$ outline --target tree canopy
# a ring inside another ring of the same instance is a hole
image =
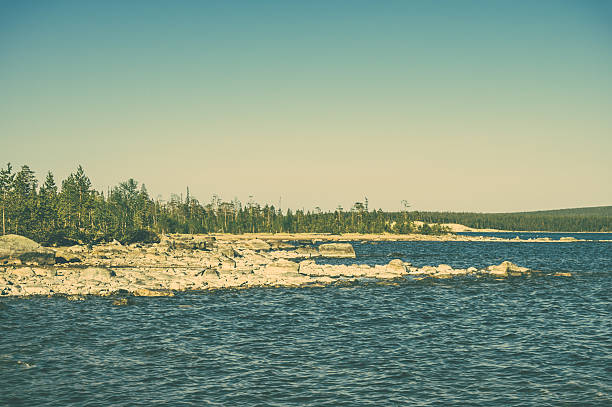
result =
[[[518,230],[579,231],[612,231],[612,217],[607,211],[593,211],[583,214],[578,211],[504,214],[493,214],[408,211],[408,202],[402,201],[404,210],[399,212],[387,212],[369,209],[367,198],[354,203],[348,212],[339,206],[333,211],[324,212],[318,207],[311,211],[287,209],[283,212],[272,205],[255,203],[252,198],[244,205],[238,200],[224,201],[215,194],[210,203],[201,203],[187,191],[185,197],[172,194],[170,201],[153,200],[144,185],[131,178],[110,189],[106,194],[92,189],[92,183],[81,166],[63,180],[59,189],[52,173],[48,172],[40,188],[34,172],[25,164],[16,173],[9,163],[0,172],[0,204],[3,234],[13,233],[23,235],[45,244],[93,243],[115,239],[125,242],[152,240],[157,233],[236,233],[255,232],[276,233],[280,232],[299,233],[415,233],[439,234],[448,232],[445,228],[427,223],[459,223],[470,227]],[[416,220],[427,222],[421,226],[414,226]]]

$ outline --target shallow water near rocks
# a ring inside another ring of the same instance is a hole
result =
[[[442,280],[400,280],[387,284],[368,282],[317,288],[272,288],[179,294],[175,297],[135,299],[133,306],[114,307],[110,298],[89,298],[85,301],[68,301],[62,298],[0,299],[0,405],[54,406],[215,405],[305,406],[404,405],[427,406],[465,405],[484,406],[610,406],[612,398],[612,242],[539,243],[459,242],[354,242],[357,259],[328,259],[330,263],[384,264],[397,256],[418,266],[446,263],[456,268],[481,267],[506,261],[548,272],[541,276],[500,279],[465,277]],[[552,272],[572,272],[572,277],[552,276]]]

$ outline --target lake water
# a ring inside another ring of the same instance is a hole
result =
[[[482,267],[506,260],[543,271],[570,271],[574,277],[512,277],[502,281],[486,278],[461,277],[447,280],[402,280],[398,285],[358,284],[320,288],[277,288],[178,294],[169,298],[136,298],[134,306],[112,307],[110,298],[92,298],[80,303],[59,298],[1,299],[0,318],[0,405],[47,406],[243,406],[612,406],[612,242],[542,243],[452,242],[382,242],[354,244],[359,263],[384,264],[397,256],[418,266],[445,263],[457,267]]]

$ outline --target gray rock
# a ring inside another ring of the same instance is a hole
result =
[[[10,234],[4,236],[0,236],[0,263],[9,263],[13,260],[18,260],[23,263],[29,263],[43,265],[55,264],[55,254],[53,250],[44,247],[32,240],[22,236]]]
[[[324,257],[345,258],[355,258],[356,256],[354,249],[350,243],[327,243],[319,245],[319,254]]]

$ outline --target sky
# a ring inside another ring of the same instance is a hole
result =
[[[249,200],[294,208],[346,209],[367,197],[371,209],[399,210],[404,199],[416,210],[499,212],[612,205],[612,4],[605,1],[237,1],[0,1],[0,164],[29,165],[41,180],[50,169],[58,182],[82,165],[98,191],[132,178],[146,185],[151,196],[165,199],[190,189],[191,195],[206,203],[215,194],[226,200]]]

